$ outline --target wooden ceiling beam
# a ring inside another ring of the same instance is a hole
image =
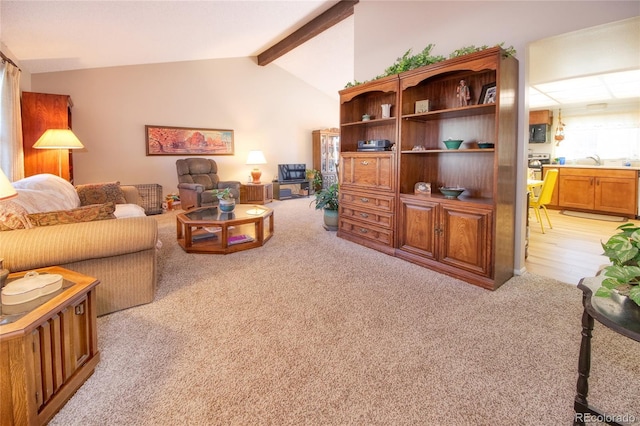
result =
[[[257,57],[258,65],[263,66],[268,64],[289,52],[329,28],[350,16],[354,13],[353,7],[360,0],[341,0],[329,9],[303,26],[287,37],[261,53]]]

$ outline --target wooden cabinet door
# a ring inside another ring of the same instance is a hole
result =
[[[573,208],[590,210],[594,210],[594,177],[590,176],[568,175],[560,174],[558,181],[558,203],[559,207]]]
[[[398,247],[403,250],[428,258],[433,259],[437,259],[437,237],[436,233],[438,204],[436,203],[413,202],[410,200],[402,199],[399,215],[399,223],[401,228],[399,232],[398,241]]]
[[[595,188],[594,209],[597,210],[615,213],[628,214],[632,216],[636,216],[637,179],[629,178],[597,177],[595,180]]]
[[[439,231],[440,237],[440,262],[485,276],[491,276],[492,218],[492,212],[489,210],[475,209],[467,207],[460,207],[449,205],[442,205]]]
[[[47,129],[71,129],[71,98],[66,95],[47,94],[28,92],[23,92],[21,102],[25,177],[43,173],[50,173],[59,176],[59,161],[63,178],[72,181],[72,165],[71,154],[69,150],[45,149],[36,149],[32,147]]]
[[[381,154],[343,153],[341,164],[341,183],[343,188],[365,189],[379,191],[392,192],[394,188],[394,171],[392,154]]]

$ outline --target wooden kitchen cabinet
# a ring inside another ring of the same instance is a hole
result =
[[[58,267],[38,269],[38,273],[54,273],[62,275],[64,280],[63,288],[52,295],[52,298],[22,315],[13,316],[2,313],[4,325],[0,325],[0,408],[2,412],[0,422],[1,426],[18,425],[45,425],[93,372],[100,359],[97,341],[95,287],[99,282],[94,278]],[[25,276],[23,272],[9,275],[9,280]]]
[[[50,173],[59,176],[59,158],[61,163],[62,178],[73,182],[73,164],[71,150],[43,149],[36,149],[32,147],[47,129],[71,129],[71,109],[73,105],[71,98],[67,95],[48,94],[29,92],[22,92],[21,107],[25,177],[43,173]]]
[[[634,218],[637,213],[638,175],[637,170],[624,170],[616,169],[567,167],[569,168],[559,168],[558,183],[557,187],[558,199],[557,207],[565,209],[592,212],[629,215]]]
[[[551,112],[548,110],[541,110],[539,111],[530,111],[529,116],[529,124],[531,125],[538,124],[542,124],[551,125],[553,117]]]

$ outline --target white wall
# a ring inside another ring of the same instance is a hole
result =
[[[70,95],[74,104],[72,111],[73,129],[87,149],[73,152],[75,184],[117,180],[123,183],[157,183],[163,186],[164,194],[178,191],[175,165],[176,156],[145,156],[145,125],[230,129],[234,130],[235,156],[214,156],[223,179],[247,181],[251,167],[244,164],[249,150],[262,149],[268,162],[262,169],[264,181],[270,181],[277,172],[277,163],[312,163],[311,130],[338,126],[339,112],[337,101],[274,65],[258,66],[252,58],[229,59],[118,67],[37,74],[31,75],[31,90],[35,92],[65,94]]]
[[[456,49],[472,45],[478,46],[504,43],[505,47],[512,46],[516,49],[520,65],[518,139],[518,163],[520,180],[516,183],[519,202],[516,212],[516,251],[515,268],[517,273],[524,272],[524,245],[526,209],[526,166],[528,113],[525,89],[528,85],[528,45],[534,41],[560,34],[640,15],[640,7],[638,1],[420,1],[372,1],[362,0],[355,7],[355,80],[362,81],[370,80],[381,73],[410,48],[415,55],[429,44],[436,44],[431,54],[447,56]]]

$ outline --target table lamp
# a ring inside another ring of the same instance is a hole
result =
[[[58,176],[62,177],[62,149],[77,149],[84,148],[84,146],[76,136],[70,129],[47,129],[33,146],[33,148],[40,149],[58,149],[58,167],[59,171]]]
[[[17,192],[8,179],[2,170],[0,170],[0,200],[10,199],[17,196]]]
[[[255,150],[249,152],[246,164],[249,165],[257,165],[266,164],[266,160],[261,150]],[[254,167],[251,172],[251,174],[253,181],[250,183],[256,184],[260,184],[261,171],[256,167]]]

